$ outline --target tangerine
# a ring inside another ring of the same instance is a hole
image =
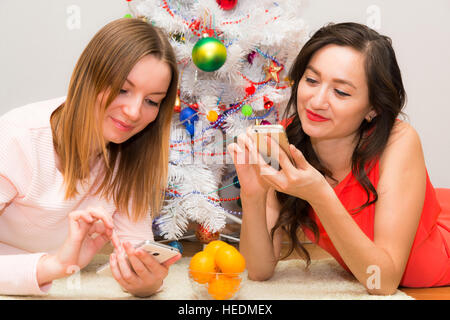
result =
[[[218,276],[213,278],[209,281],[208,288],[208,292],[214,299],[219,300],[226,300],[232,298],[239,289],[241,280],[238,276],[233,277],[229,277],[220,273]]]
[[[241,253],[234,247],[230,245],[226,245],[228,246],[223,246],[218,249],[215,255],[215,262],[218,267],[222,273],[234,273],[238,274],[244,271],[246,266],[245,260]]]
[[[215,256],[216,253],[218,249],[224,246],[226,246],[230,245],[225,242],[220,240],[214,240],[209,243],[204,247],[203,251],[206,252],[210,253],[211,255]]]
[[[193,256],[190,261],[189,271],[193,279],[197,282],[201,284],[207,283],[214,275],[215,272],[217,272],[214,256],[204,251],[200,251]]]

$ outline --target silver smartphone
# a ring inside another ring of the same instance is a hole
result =
[[[150,240],[146,240],[136,245],[135,248],[139,249],[143,249],[149,253],[160,263],[162,263],[180,254],[179,250],[177,248],[167,245],[155,242]],[[110,268],[110,264],[108,263],[97,269],[96,273],[102,275],[112,275]]]
[[[251,129],[252,134],[257,146],[258,151],[261,153],[264,158],[274,159],[270,146],[265,140],[265,136],[270,137],[278,143],[281,149],[285,152],[292,163],[294,163],[289,148],[289,144],[287,136],[284,127],[281,125],[254,125]]]

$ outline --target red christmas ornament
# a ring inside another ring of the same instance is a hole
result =
[[[254,94],[256,90],[255,86],[253,85],[250,86],[245,89],[245,90],[247,94],[248,96],[249,94],[249,96]]]
[[[216,1],[220,7],[224,10],[231,10],[236,6],[237,2],[237,0],[216,0]]]
[[[220,233],[219,232],[211,233],[208,229],[203,226],[199,224],[196,230],[195,234],[197,238],[201,243],[206,244],[214,240],[218,240],[219,238]]]
[[[263,99],[264,103],[264,107],[265,109],[269,109],[273,106],[273,102],[270,100],[269,100],[265,95]]]

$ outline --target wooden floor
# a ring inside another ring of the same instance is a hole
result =
[[[426,288],[422,289],[404,288],[399,289],[404,292],[410,296],[418,300],[450,300],[450,287],[441,287],[439,288]],[[202,250],[203,246],[200,242],[183,240],[181,241],[183,248],[183,256],[193,256],[197,252]],[[330,258],[331,256],[325,251],[319,247],[313,244],[305,244],[306,247],[311,256],[311,259],[316,260]],[[298,258],[295,253],[288,257],[288,259]]]

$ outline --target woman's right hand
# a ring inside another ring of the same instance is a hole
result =
[[[105,212],[102,208],[89,208],[86,210],[80,210],[74,211],[69,214],[69,232],[65,242],[60,248],[55,255],[45,255],[39,260],[37,268],[37,277],[39,285],[42,285],[80,270],[88,264],[99,250],[111,239],[115,247],[120,245],[117,235],[113,231],[113,224],[112,217]],[[95,238],[91,236],[98,234]]]
[[[237,143],[230,144],[227,148],[234,162],[239,181],[241,188],[241,197],[248,198],[259,198],[266,195],[270,186],[265,180],[261,178],[260,174],[259,163],[266,163],[257,150],[256,146],[251,134],[250,129],[247,129],[247,132],[239,135],[237,139]]]

